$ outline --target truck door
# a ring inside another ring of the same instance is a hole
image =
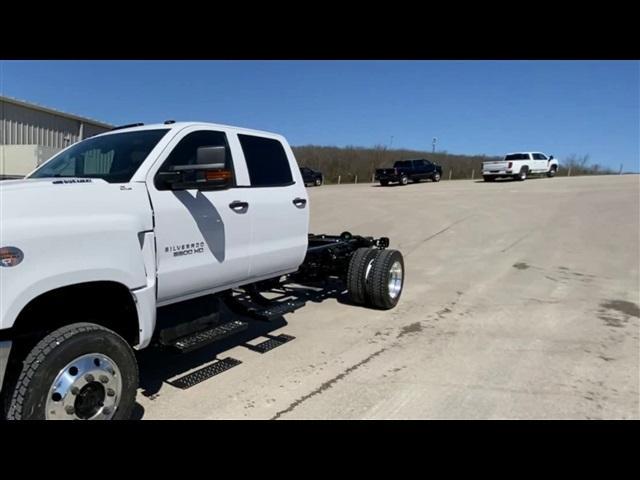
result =
[[[533,158],[533,169],[534,167],[536,173],[542,172],[546,172],[547,170],[547,157],[544,155],[540,153],[534,153],[532,154]]]
[[[425,168],[422,160],[413,160],[411,163],[412,167],[411,165],[410,177],[413,179],[421,179],[424,177],[425,171],[424,173]]]
[[[250,278],[254,281],[277,276],[297,270],[306,255],[308,239],[309,209],[307,192],[293,153],[285,140],[277,136],[270,137],[245,134],[237,134],[249,177],[248,186],[245,190],[251,197],[249,209],[252,216]]]
[[[546,155],[541,153],[540,155],[541,159],[540,166],[540,172],[547,172],[549,168],[549,159]]]
[[[159,304],[168,303],[209,291],[221,290],[246,278],[249,272],[250,258],[248,254],[250,249],[251,225],[249,211],[245,206],[249,191],[237,185],[247,181],[246,168],[238,152],[239,146],[229,141],[229,132],[194,126],[180,131],[167,147],[149,173],[147,183],[154,214],[157,254],[158,300]],[[221,190],[203,191],[195,189],[177,190],[163,184],[160,174],[173,171],[174,166],[196,164],[197,149],[203,147],[226,147],[225,170],[231,170],[233,177],[229,186]]]
[[[434,164],[430,161],[426,160],[424,162],[424,178],[430,178],[434,172],[435,168]]]

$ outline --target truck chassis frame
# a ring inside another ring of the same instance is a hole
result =
[[[297,273],[292,274],[293,279],[304,281],[323,279],[334,277],[345,279],[351,257],[358,248],[367,248],[386,249],[389,245],[389,238],[385,237],[376,238],[368,236],[353,235],[349,232],[344,232],[339,235],[315,234],[309,234],[309,241],[306,258]]]

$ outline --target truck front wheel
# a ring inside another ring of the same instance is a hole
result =
[[[400,179],[400,184],[403,185],[407,185],[409,180],[407,176],[405,175],[403,175]]]
[[[367,303],[372,306],[381,309],[387,310],[393,308],[398,302],[402,292],[404,281],[404,264],[402,254],[396,250],[382,250],[377,255],[371,267],[367,280]]]
[[[439,182],[441,178],[441,176],[439,172],[435,172],[432,177],[432,181],[435,182]]]
[[[98,325],[89,323],[76,323],[55,330],[40,341],[27,356],[10,400],[7,419],[12,420],[90,420],[129,419],[133,411],[138,383],[138,370],[134,353],[126,341],[114,332]]]
[[[547,172],[547,176],[550,178],[554,177],[556,175],[557,171],[557,168],[554,164],[554,166],[552,166],[550,170]]]

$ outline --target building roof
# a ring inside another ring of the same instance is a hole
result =
[[[34,110],[36,110],[48,113],[70,119],[76,120],[88,124],[109,129],[113,127],[113,125],[93,119],[65,112],[48,107],[2,95],[0,95],[0,102],[5,102],[10,103]]]

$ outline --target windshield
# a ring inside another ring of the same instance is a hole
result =
[[[130,181],[133,175],[152,150],[169,129],[158,129],[112,134],[90,138],[80,142],[55,156],[32,174],[29,178],[71,177],[88,178],[99,178],[111,183],[125,183]]]

